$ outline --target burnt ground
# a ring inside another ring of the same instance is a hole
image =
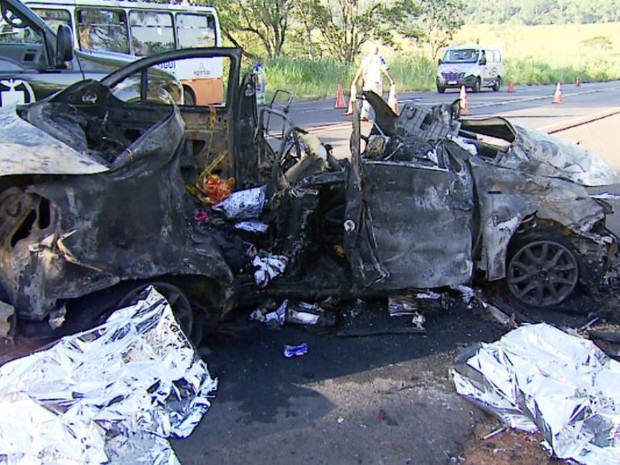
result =
[[[287,325],[278,331],[248,320],[247,313],[242,313],[219,330],[201,350],[212,374],[219,379],[219,388],[211,408],[189,438],[171,441],[183,465],[211,463],[233,464],[422,464],[426,465],[456,463],[483,465],[565,463],[551,458],[540,445],[541,436],[511,431],[500,431],[501,423],[456,394],[449,372],[455,357],[462,350],[481,341],[494,342],[508,330],[479,309],[466,308],[457,294],[441,301],[425,301],[419,308],[426,315],[425,334],[390,334],[411,327],[410,317],[389,317],[385,300],[344,302],[335,306],[341,318],[333,329]],[[545,319],[561,327],[582,327],[593,320],[590,314],[601,307],[586,299],[573,304],[571,313],[545,312],[519,313],[520,317],[538,321]],[[0,344],[0,361],[31,351],[41,343],[19,340],[10,344]],[[308,354],[288,360],[282,354],[283,346],[308,343]],[[367,336],[349,337],[353,332],[374,333]]]

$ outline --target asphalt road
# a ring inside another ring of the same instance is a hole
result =
[[[516,86],[515,92],[509,93],[504,86],[499,92],[484,90],[479,93],[467,93],[467,98],[469,113],[474,116],[509,114],[516,111],[525,110],[522,115],[523,121],[530,121],[531,126],[539,127],[539,124],[552,124],[553,122],[596,111],[596,107],[604,109],[619,105],[620,80],[603,83],[582,83],[580,87],[567,83],[562,86],[563,101],[562,105],[555,105],[556,109],[545,114],[528,114],[528,110],[547,106],[552,103],[556,85],[530,86]],[[333,99],[292,103],[289,114],[298,126],[306,128],[316,128],[351,122],[350,116],[343,115],[345,110],[335,108],[335,94]],[[430,106],[444,103],[448,104],[459,98],[459,92],[447,90],[445,94],[430,92],[402,93],[398,95],[399,105],[409,102]]]
[[[292,325],[274,332],[241,316],[235,324],[209,342],[212,353],[205,357],[213,374],[219,378],[220,387],[212,408],[189,438],[172,442],[183,464],[349,464],[432,464],[464,463],[462,445],[473,436],[474,427],[484,425],[491,432],[498,424],[475,406],[463,400],[455,393],[449,373],[455,355],[464,347],[477,342],[497,340],[506,330],[460,302],[459,297],[452,295],[443,305],[433,304],[421,309],[427,316],[426,335],[385,335],[355,338],[337,337],[335,330],[309,331]],[[551,104],[554,86],[518,89],[514,94],[485,92],[470,97],[470,112],[480,116],[499,113],[547,131],[572,125],[589,116],[607,114],[619,109],[620,83],[602,84],[584,84],[579,88],[565,88],[563,104]],[[341,149],[340,156],[346,156],[349,129],[347,120],[329,101],[295,104],[292,110],[293,117],[300,126],[313,127],[315,132]],[[595,149],[615,167],[620,167],[618,132],[620,115],[557,134]],[[407,321],[389,318],[385,301],[342,303],[339,328],[387,329],[407,325]],[[550,312],[533,318],[549,320],[559,325],[581,325],[588,319],[583,315],[568,315]],[[455,95],[427,94],[401,96],[401,104],[407,99],[414,99],[424,104],[448,103]],[[308,355],[294,359],[284,359],[282,352],[284,344],[295,345],[304,342],[309,346]],[[511,450],[508,460],[487,463],[522,463],[518,450]]]

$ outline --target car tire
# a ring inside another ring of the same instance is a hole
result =
[[[501,77],[498,76],[495,82],[492,87],[492,89],[494,92],[498,92],[500,89],[502,82],[502,81]]]
[[[568,239],[558,233],[547,232],[532,233],[520,238],[513,240],[509,250],[509,258],[507,262],[506,284],[511,294],[521,303],[529,307],[552,307],[561,303],[570,297],[577,287],[581,273],[581,266],[580,257]]]
[[[193,309],[188,299],[182,291],[177,287],[164,281],[154,281],[140,284],[129,291],[119,302],[116,307],[120,309],[134,304],[144,297],[144,292],[147,287],[152,286],[167,300],[179,325],[195,347],[199,347],[202,341],[204,332],[199,321],[195,321]]]
[[[472,91],[473,93],[477,93],[480,92],[481,88],[481,82],[480,78],[476,78],[476,82],[475,80],[473,87],[472,85]]]
[[[437,92],[441,94],[444,94],[446,90],[446,88],[442,86],[438,85],[437,86]]]

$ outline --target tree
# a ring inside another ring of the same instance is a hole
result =
[[[315,41],[312,34],[316,31],[316,27],[314,23],[315,18],[323,14],[322,6],[319,0],[293,0],[294,6],[294,10],[293,11],[294,17],[300,25],[299,29],[302,31],[298,34],[302,37],[299,42],[304,44],[309,58],[314,60],[316,57],[315,46]]]
[[[314,30],[319,31],[321,38],[321,45],[332,57],[341,62],[349,64],[353,63],[364,42],[371,39],[379,40],[389,45],[393,42],[392,27],[393,11],[387,7],[379,0],[327,0],[322,2],[314,1],[312,7],[305,10],[307,25],[314,25]]]
[[[291,12],[294,7],[295,0],[218,0],[214,3],[218,10],[224,35],[236,46],[240,45],[239,34],[249,34],[259,39],[269,57],[274,57],[282,54],[291,18]]]
[[[463,0],[399,0],[396,9],[402,17],[399,32],[406,37],[413,37],[429,46],[432,59],[436,59],[440,48],[447,46],[464,23],[462,12],[464,8]]]

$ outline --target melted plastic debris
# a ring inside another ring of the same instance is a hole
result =
[[[130,463],[171,464],[179,463],[166,438],[170,436],[185,437],[191,433],[209,407],[218,382],[210,377],[205,363],[200,360],[176,321],[166,300],[151,287],[145,298],[134,305],[117,311],[102,325],[89,331],[63,338],[50,348],[8,363],[0,367],[0,462],[8,464],[87,463],[126,464]]]
[[[258,233],[262,234],[267,232],[269,228],[268,224],[264,222],[256,220],[248,220],[246,221],[241,221],[235,224],[235,229],[249,232],[254,233]]]
[[[527,431],[541,430],[554,454],[561,459],[571,459],[587,465],[603,465],[620,464],[620,364],[608,357],[590,341],[567,334],[547,324],[539,324],[522,327],[512,331],[493,344],[482,344],[478,350],[452,373],[459,394],[477,403],[500,418],[511,427]]]
[[[284,272],[288,263],[288,257],[281,255],[270,255],[262,256],[258,255],[253,258],[252,265],[255,269],[254,274],[254,278],[257,285],[262,288],[267,286],[271,280],[280,275]]]
[[[324,309],[319,304],[313,303],[290,301],[287,299],[278,305],[272,300],[268,300],[250,314],[250,320],[258,321],[264,323],[270,328],[277,329],[283,326],[285,322],[290,323],[308,326],[320,326],[327,327],[334,326],[337,321],[337,317],[334,311]]]
[[[449,287],[452,289],[462,294],[461,295],[461,296],[463,303],[469,304],[474,297],[475,296],[475,292],[471,287],[464,285],[454,285]]]
[[[250,320],[258,321],[264,323],[269,327],[275,329],[282,327],[285,321],[286,312],[288,305],[288,300],[284,300],[276,309],[271,309],[273,302],[269,301],[262,305],[251,313]]]

